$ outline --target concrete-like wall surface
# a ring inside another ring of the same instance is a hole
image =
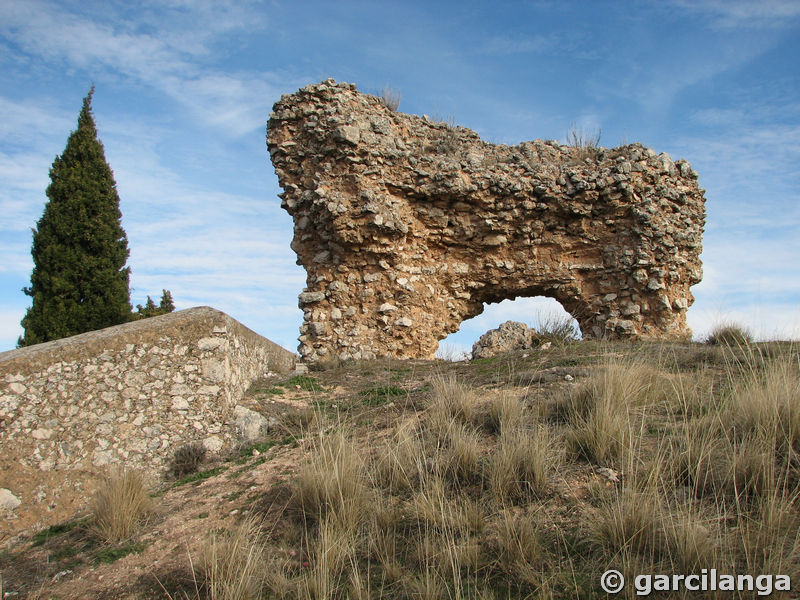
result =
[[[253,380],[269,372],[285,372],[294,368],[295,355],[241,325],[224,313],[208,307],[198,307],[33,346],[0,353],[0,488],[8,488],[19,497],[21,486],[33,493],[26,480],[33,478],[45,482],[35,495],[50,496],[52,486],[65,484],[59,472],[69,473],[72,479],[79,479],[78,472],[98,474],[106,464],[121,463],[156,473],[164,469],[176,448],[192,441],[202,441],[212,452],[235,442],[234,407]],[[37,498],[21,498],[24,504]]]

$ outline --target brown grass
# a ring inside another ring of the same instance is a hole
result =
[[[92,514],[91,527],[101,539],[111,543],[118,543],[130,538],[146,515],[152,508],[152,501],[141,473],[137,471],[118,467],[113,467],[101,482],[92,500],[91,509]]]
[[[542,425],[531,429],[517,428],[507,430],[501,435],[498,446],[489,465],[487,478],[492,492],[501,504],[514,503],[545,495],[551,485],[550,480],[560,462],[562,455],[558,442],[549,430]]]
[[[212,535],[198,567],[202,592],[214,597],[366,598],[590,598],[599,595],[599,574],[613,566],[629,577],[638,573],[691,573],[704,568],[739,573],[800,573],[800,397],[800,371],[795,347],[777,344],[740,347],[688,344],[636,346],[580,342],[530,355],[454,365],[366,362],[320,372],[328,391],[352,386],[352,396],[326,391],[317,398],[321,403],[338,403],[340,423],[324,419],[324,410],[304,428],[297,452],[303,462],[279,476],[293,490],[289,509],[272,517],[269,535],[233,530]],[[357,392],[378,381],[401,381],[409,402],[365,406]],[[574,384],[563,381],[563,373],[575,375]],[[48,541],[42,551],[56,553]]]
[[[255,600],[262,597],[265,579],[265,552],[259,540],[260,530],[258,521],[253,518],[245,518],[232,531],[216,532],[209,535],[200,549],[197,568],[200,579],[205,584],[210,600]]]
[[[321,430],[315,441],[315,460],[303,466],[298,473],[294,490],[293,503],[305,518],[313,522],[322,522],[326,516],[332,515],[343,525],[354,528],[363,520],[370,508],[370,491],[365,482],[365,463],[344,430],[338,429],[325,434]]]

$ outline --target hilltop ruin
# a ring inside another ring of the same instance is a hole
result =
[[[431,358],[442,338],[458,329],[461,322],[483,312],[484,304],[525,296],[555,297],[578,322],[585,338],[690,338],[685,312],[694,300],[689,288],[701,280],[701,242],[705,216],[704,197],[690,164],[635,144],[612,149],[570,146],[538,140],[511,146],[486,144],[471,130],[392,111],[377,97],[359,93],[354,86],[329,80],[280,98],[268,123],[268,148],[283,191],[281,204],[294,218],[293,248],[307,272],[307,287],[298,298],[304,312],[299,351],[306,360],[388,357]]]

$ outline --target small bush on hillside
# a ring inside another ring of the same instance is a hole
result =
[[[745,327],[735,324],[724,324],[714,327],[709,335],[706,339],[706,343],[710,345],[722,345],[735,347],[740,346],[747,346],[753,342],[753,338],[751,334]]]
[[[392,111],[398,111],[402,96],[401,92],[386,85],[381,91],[380,97],[383,104]]]
[[[536,328],[537,336],[544,342],[548,341],[555,342],[564,342],[575,341],[580,338],[580,333],[576,328],[574,321],[570,316],[561,316],[549,314],[545,316],[540,316],[538,320],[539,324]]]
[[[589,132],[573,123],[570,128],[566,136],[567,144],[576,150],[576,155],[579,160],[583,160],[596,157],[600,148],[601,130],[597,130]]]
[[[205,459],[206,453],[206,448],[199,442],[194,442],[180,447],[174,452],[169,471],[170,476],[175,479],[179,479],[198,471],[199,467]]]

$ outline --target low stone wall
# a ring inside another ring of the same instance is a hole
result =
[[[294,368],[295,355],[250,330],[222,312],[203,306],[0,354],[0,463],[14,462],[43,471],[66,469],[91,469],[118,462],[152,471],[163,467],[178,446],[200,440],[213,452],[234,441],[236,433],[231,422],[234,406],[254,379],[270,371],[283,373]]]

